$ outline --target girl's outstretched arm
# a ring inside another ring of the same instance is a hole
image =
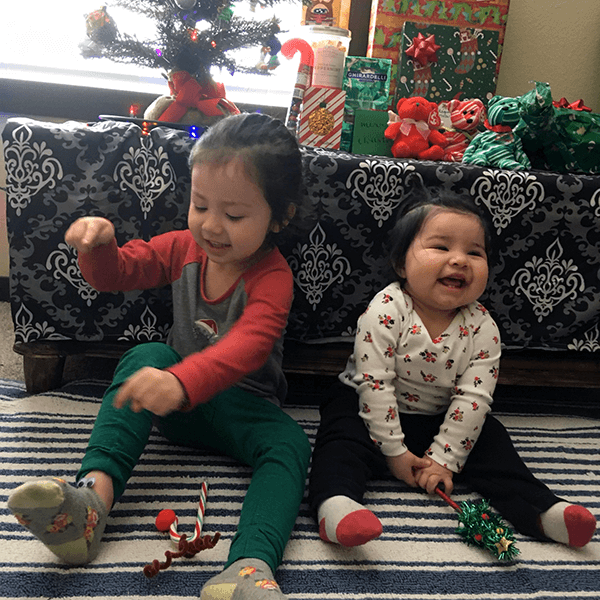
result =
[[[108,219],[101,217],[84,217],[78,219],[70,226],[65,234],[65,239],[66,243],[73,247],[80,253],[84,254],[88,253],[97,246],[110,244],[115,237],[115,230],[113,225]]]

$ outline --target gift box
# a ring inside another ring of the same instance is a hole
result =
[[[384,137],[384,133],[388,124],[388,115],[387,111],[370,110],[357,109],[354,114],[354,123],[351,149],[353,154],[360,154],[392,157],[391,148],[393,141]]]
[[[398,59],[401,43],[403,26],[406,21],[419,22],[426,24],[450,25],[460,27],[474,27],[484,30],[493,30],[499,33],[499,42],[500,48],[503,43],[510,0],[465,0],[461,1],[449,0],[373,0],[370,19],[367,55],[371,57],[388,58],[392,60],[392,84],[389,97],[395,98]],[[500,66],[500,52],[496,62],[496,74]]]
[[[496,86],[496,66],[500,51],[498,31],[446,25],[424,25],[418,22],[406,21],[403,26],[403,34],[398,58],[395,93],[393,107],[401,97],[420,96],[437,103],[448,100],[457,99],[478,98],[485,102],[495,94]]]
[[[351,0],[310,0],[306,3],[303,3],[302,25],[321,25],[337,27],[348,29],[349,17],[350,14]]]
[[[346,93],[341,146],[342,150],[350,151],[352,146],[352,135],[355,111],[360,109],[369,110],[387,110],[389,103],[389,95],[391,72],[391,61],[387,59],[381,59],[351,56],[346,58],[342,88]]]
[[[340,149],[341,134],[346,93],[340,89],[312,86],[307,89],[303,99],[298,138],[301,144],[309,146],[336,149]]]

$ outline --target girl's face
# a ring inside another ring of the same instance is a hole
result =
[[[426,218],[424,223],[408,250],[403,268],[399,270],[399,275],[406,280],[404,288],[413,300],[418,314],[420,309],[429,313],[453,313],[458,308],[478,299],[486,287],[488,276],[488,266],[485,244],[484,230],[480,221],[475,215],[462,213],[444,209],[434,209]]]
[[[269,232],[277,230],[276,224],[272,221],[271,210],[261,190],[247,174],[242,162],[237,158],[225,164],[202,163],[193,166],[191,180],[191,199],[188,217],[188,226],[197,244],[207,252],[209,260],[224,266],[229,266],[241,271],[245,268],[244,264],[251,260],[262,247]]]

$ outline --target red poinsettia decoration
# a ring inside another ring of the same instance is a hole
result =
[[[412,43],[406,51],[405,53],[423,66],[438,60],[436,53],[441,47],[435,43],[435,35],[430,35],[426,37],[420,32],[417,37],[413,38]]]

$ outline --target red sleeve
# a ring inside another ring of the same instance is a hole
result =
[[[249,270],[243,277],[248,299],[247,304],[240,318],[224,336],[212,346],[186,357],[183,361],[167,369],[179,379],[186,391],[191,406],[208,401],[217,394],[233,386],[245,376],[262,367],[272,352],[275,344],[282,336],[287,322],[293,295],[293,278],[290,267],[276,248],[262,261]]]
[[[184,264],[193,260],[199,261],[199,250],[188,230],[171,232],[154,237],[148,242],[138,239],[130,241],[119,249],[114,238],[112,243],[94,248],[90,253],[79,253],[79,266],[85,280],[96,289],[103,292],[128,291],[155,288],[165,286],[179,277]]]

